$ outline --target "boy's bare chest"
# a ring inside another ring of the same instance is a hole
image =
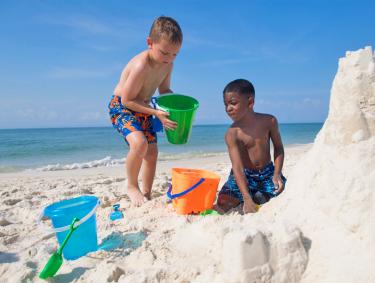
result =
[[[252,147],[269,143],[269,139],[270,135],[269,134],[269,130],[264,128],[260,128],[254,127],[255,128],[241,129],[239,131],[237,137],[241,144],[247,148],[252,148]]]
[[[169,70],[163,69],[157,72],[149,72],[145,77],[142,89],[141,88],[141,93],[146,96],[151,96],[161,84],[166,77]]]

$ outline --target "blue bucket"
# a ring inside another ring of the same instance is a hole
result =
[[[99,199],[94,196],[83,196],[65,200],[50,205],[44,209],[44,216],[51,219],[59,244],[61,245],[69,231],[73,218],[77,217],[80,221],[74,226],[78,228],[74,232],[63,250],[63,255],[65,259],[70,260],[78,259],[78,258],[98,249],[97,239],[96,218],[95,211],[99,204]]]

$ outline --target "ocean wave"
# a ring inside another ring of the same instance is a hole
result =
[[[125,158],[119,159],[112,159],[112,156],[108,156],[104,158],[103,159],[80,163],[75,163],[63,165],[58,163],[58,164],[47,165],[47,166],[37,168],[36,170],[41,171],[53,171],[66,170],[85,169],[97,167],[106,167],[118,165],[123,164],[125,160]]]
[[[125,163],[125,158],[118,159],[114,159],[110,156],[108,156],[103,159],[80,163],[64,164],[52,164],[37,168],[36,170],[41,171],[51,171],[68,170],[85,169],[97,167],[107,167],[120,165]],[[191,152],[174,154],[170,153],[166,153],[160,152],[157,160],[161,161],[176,160],[180,159],[197,158],[195,157],[203,158],[224,155],[227,153],[223,152]]]

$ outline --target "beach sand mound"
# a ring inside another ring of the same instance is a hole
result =
[[[285,209],[283,215],[286,219],[292,220],[302,230],[304,234],[312,240],[308,266],[303,282],[375,282],[375,273],[372,268],[371,263],[375,262],[375,226],[372,221],[375,217],[375,101],[375,62],[372,48],[367,47],[354,52],[347,52],[346,57],[340,59],[338,71],[334,80],[331,92],[329,114],[311,149],[299,162],[289,176],[287,197],[284,202]]]

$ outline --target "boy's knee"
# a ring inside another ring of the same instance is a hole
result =
[[[130,145],[130,150],[132,151],[140,157],[143,158],[145,157],[148,150],[148,144],[147,140],[143,139],[141,140],[140,140],[136,143]]]
[[[240,203],[241,202],[237,199],[228,195],[224,194],[219,194],[217,201],[217,205],[225,211],[229,210],[231,208],[238,206]]]
[[[225,197],[222,196],[224,195],[219,194],[217,201],[217,204],[220,206],[226,203]]]

